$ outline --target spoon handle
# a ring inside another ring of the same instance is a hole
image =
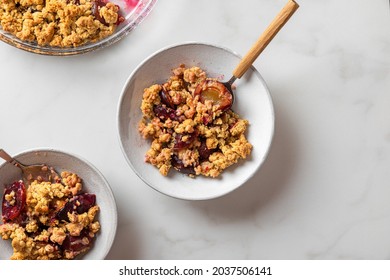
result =
[[[18,166],[19,163],[6,152],[2,149],[0,149],[0,157],[7,161],[8,162],[16,166]]]
[[[249,68],[261,53],[267,46],[284,25],[290,18],[299,7],[299,5],[293,0],[289,0],[288,2],[274,19],[248,52],[242,59],[236,67],[233,72],[233,76],[237,78],[241,78],[242,76]]]

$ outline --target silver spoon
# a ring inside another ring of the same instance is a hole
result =
[[[40,182],[44,181],[47,182],[59,182],[60,177],[54,169],[53,167],[49,167],[48,165],[42,164],[26,165],[21,163],[12,157],[2,149],[0,149],[0,157],[12,164],[21,169],[23,181],[27,184],[29,184],[33,181],[36,180]]]
[[[219,105],[223,111],[224,110],[230,109],[234,101],[234,93],[232,87],[235,80],[241,78],[257,58],[272,40],[299,7],[299,5],[293,0],[289,0],[287,4],[282,9],[259,38],[258,39],[247,53],[241,60],[233,71],[232,76],[227,82],[222,82],[207,80],[203,83],[199,85],[195,91],[195,94],[200,94],[200,98],[211,100]]]

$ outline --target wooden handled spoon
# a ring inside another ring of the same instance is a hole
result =
[[[27,184],[31,183],[32,181],[36,180],[40,182],[44,181],[47,182],[58,182],[60,178],[56,171],[51,167],[44,164],[26,165],[21,163],[12,157],[6,152],[2,149],[0,149],[0,157],[19,168],[22,170],[22,175],[23,181]]]
[[[223,111],[230,109],[234,101],[234,93],[232,89],[232,85],[236,79],[241,78],[248,69],[281,29],[299,7],[299,5],[293,0],[289,0],[288,2],[270,24],[239,63],[233,71],[232,77],[226,82],[220,82],[212,80],[207,80],[197,86],[194,93],[196,95],[200,95],[200,101],[208,100],[212,100],[214,105],[217,105]]]

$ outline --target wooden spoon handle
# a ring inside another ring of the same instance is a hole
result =
[[[299,5],[293,0],[289,0],[288,2],[274,19],[248,52],[242,59],[233,71],[233,75],[237,78],[241,78],[242,76],[248,69],[276,35],[299,7]]]
[[[19,162],[17,161],[13,158],[6,152],[2,149],[0,149],[0,157],[7,161],[8,162],[18,167]]]
[[[0,149],[0,157],[7,161],[8,162],[12,162],[13,158],[7,153],[2,149]]]

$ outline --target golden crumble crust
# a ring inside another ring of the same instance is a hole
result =
[[[191,176],[202,175],[212,177],[218,177],[225,169],[250,155],[252,147],[245,136],[249,124],[248,120],[243,119],[231,110],[222,110],[213,104],[211,100],[200,101],[199,96],[194,93],[198,85],[210,79],[200,67],[194,67],[186,68],[184,64],[172,70],[173,75],[163,84],[156,84],[144,89],[141,109],[143,116],[137,128],[144,139],[151,139],[151,145],[145,156],[145,161],[157,167],[162,175],[167,176],[172,167]],[[185,148],[176,148],[175,143],[180,142],[185,144]],[[209,154],[201,154],[200,150],[209,150]]]
[[[18,38],[25,41],[35,42],[39,45],[43,46],[64,47],[76,47],[91,42],[96,42],[112,34],[115,30],[120,18],[119,14],[119,7],[111,3],[106,4],[97,0],[1,0],[0,3],[0,23],[4,31],[14,34]]]
[[[0,225],[0,237],[5,240],[11,239],[11,244],[13,248],[13,254],[10,259],[15,260],[20,260],[27,259],[31,260],[60,259],[72,259],[89,249],[95,235],[100,229],[100,224],[97,218],[99,210],[99,206],[95,204],[95,199],[91,202],[85,202],[85,196],[93,196],[95,195],[82,193],[82,180],[77,174],[65,171],[61,173],[61,183],[42,182],[34,181],[29,184],[26,188],[25,212],[20,217],[10,221],[5,220],[3,212],[3,218],[4,224]],[[4,200],[7,204],[12,206],[12,202],[18,200],[13,190],[8,195],[4,195]],[[76,243],[80,242],[82,246],[78,245],[77,250],[71,247],[71,238],[76,238]],[[86,203],[90,203],[87,209]]]

